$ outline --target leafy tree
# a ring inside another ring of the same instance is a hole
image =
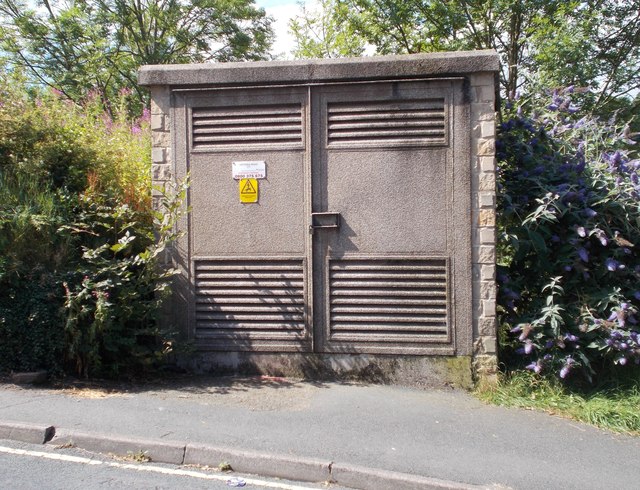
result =
[[[257,9],[251,0],[36,0],[35,4],[21,0],[0,0],[0,17],[2,21],[0,46],[10,57],[13,67],[23,70],[39,83],[49,85],[77,102],[92,89],[103,94],[105,105],[124,87],[131,87],[138,91],[138,101],[143,97],[136,85],[136,69],[143,64],[154,64],[265,59],[272,40],[271,18],[266,17],[263,9]]]
[[[349,56],[359,56],[363,54],[366,41],[351,28],[343,23],[347,13],[345,4],[341,4],[336,0],[321,0],[317,9],[308,9],[304,3],[301,4],[302,13],[291,20],[289,26],[296,40],[296,46],[293,51],[293,55],[297,58],[333,58]]]
[[[300,25],[330,25],[340,29],[346,40],[361,46],[362,39],[380,54],[398,54],[467,49],[495,49],[502,58],[501,86],[506,98],[514,99],[519,91],[530,90],[532,80],[536,82],[535,86],[553,88],[573,85],[591,88],[591,93],[585,96],[585,109],[604,114],[623,106],[631,114],[639,103],[634,97],[640,89],[640,0],[442,0],[335,0],[322,3],[323,12],[305,11],[295,20]],[[326,34],[320,30],[292,29],[298,47],[294,52],[298,57],[312,39],[322,46],[323,40],[311,37]],[[327,32],[335,39],[339,33]],[[334,49],[333,55],[345,55]]]
[[[554,17],[539,19],[531,35],[531,43],[536,47],[532,59],[532,64],[541,83],[548,87],[575,86],[589,87],[593,90],[585,99],[585,108],[601,114],[610,114],[620,109],[624,109],[623,119],[627,119],[636,112],[640,102],[637,97],[640,85],[640,0],[605,0],[574,3],[558,9]]]

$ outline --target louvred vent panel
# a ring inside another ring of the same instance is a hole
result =
[[[305,293],[304,264],[302,260],[198,260],[195,264],[195,310],[196,338],[214,340],[240,347],[252,347],[246,342],[263,340],[272,341],[300,341],[305,335]]]
[[[369,102],[329,102],[327,109],[327,147],[398,146],[441,146],[447,144],[447,114],[444,97],[431,99]]]
[[[240,106],[205,108],[192,108],[192,145],[194,149],[241,149],[250,147],[261,148],[301,148],[303,144],[303,127],[302,106],[298,104],[281,104],[275,105]]]
[[[376,259],[370,260],[347,259],[341,260],[331,260],[329,268],[330,290],[329,316],[330,320],[331,339],[338,341],[376,342],[448,342],[450,334],[448,311],[448,268],[446,259]]]

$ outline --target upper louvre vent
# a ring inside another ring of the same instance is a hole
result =
[[[192,109],[192,145],[194,149],[243,149],[248,147],[265,148],[298,148],[303,146],[303,127],[302,106],[298,104],[280,104],[276,105],[237,106]]]
[[[371,102],[329,102],[327,109],[328,129],[328,147],[397,146],[431,146],[447,144],[447,128],[445,98],[434,98],[432,99]]]
[[[258,341],[299,342],[305,337],[305,307],[304,264],[302,260],[196,260],[195,265],[195,333],[198,340],[213,341],[215,346],[230,346],[243,350],[251,350]]]
[[[445,259],[345,259],[330,261],[329,279],[330,283],[330,317],[331,340],[339,341],[368,342],[428,343],[433,342],[445,343],[449,341],[448,298],[448,280],[447,263]]]

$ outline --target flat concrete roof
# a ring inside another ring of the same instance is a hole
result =
[[[140,68],[138,75],[139,84],[145,86],[169,85],[186,87],[191,86],[241,85],[261,84],[288,83],[298,84],[350,80],[394,79],[430,76],[439,77],[461,75],[477,72],[497,72],[499,68],[499,56],[494,50],[480,50],[478,51],[465,51],[352,58],[281,61],[241,62],[172,65],[147,65]]]

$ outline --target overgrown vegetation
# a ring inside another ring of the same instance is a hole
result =
[[[499,384],[491,389],[478,392],[478,396],[485,401],[505,406],[511,407],[542,410],[552,414],[574,419],[582,422],[613,431],[640,435],[640,373],[636,368],[625,376],[582,389],[569,388],[566,384],[555,378],[542,377],[533,373],[521,371],[503,375]]]
[[[571,87],[554,93],[551,102],[543,110],[534,102],[531,116],[525,116],[522,107],[510,113],[501,126],[497,146],[499,169],[498,213],[499,237],[499,304],[501,308],[503,359],[513,366],[523,366],[537,373],[549,372],[564,379],[579,373],[590,382],[594,376],[606,376],[614,367],[640,363],[639,323],[640,293],[640,191],[639,180],[640,160],[633,159],[631,148],[635,143],[627,126],[589,116],[579,116],[579,108],[573,100],[575,90]],[[519,363],[517,355],[526,361]]]
[[[170,349],[171,334],[158,328],[156,314],[168,286],[170,271],[159,267],[159,257],[169,242],[175,238],[173,223],[180,211],[185,188],[163,193],[156,212],[151,207],[149,116],[147,112],[132,122],[125,112],[130,91],[121,91],[112,116],[104,111],[100,94],[92,92],[78,105],[55,91],[28,93],[24,84],[14,79],[4,79],[0,105],[0,371],[44,368],[54,373],[69,369],[83,376],[114,376],[138,372],[158,360]]]

